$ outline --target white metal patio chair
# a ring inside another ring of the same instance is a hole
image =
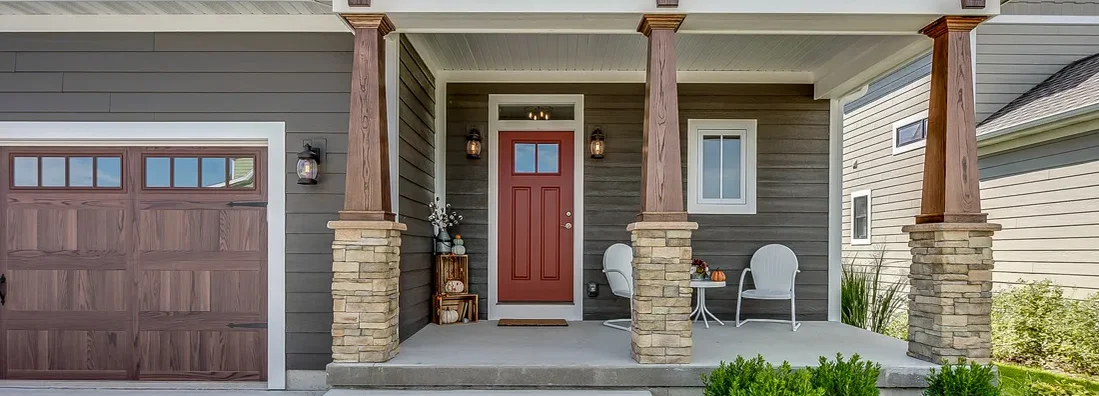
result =
[[[740,278],[737,303],[736,326],[740,327],[745,323],[754,321],[767,322],[790,323],[793,331],[797,331],[801,324],[796,321],[795,288],[796,274],[800,272],[796,255],[790,248],[779,244],[769,244],[758,249],[752,257],[749,268],[745,268]],[[741,302],[743,298],[763,300],[790,300],[791,312],[791,321],[769,319],[750,319],[740,320]],[[744,290],[745,277],[750,271],[756,288],[751,290]]]
[[[609,285],[613,294],[617,296],[629,299],[631,304],[631,316],[632,314],[632,265],[633,251],[631,246],[622,243],[618,243],[610,246],[605,252],[603,259],[603,271],[607,277]],[[633,319],[627,318],[625,319],[615,319],[604,321],[602,325],[621,330],[629,331]],[[624,326],[618,323],[624,322],[629,325]]]

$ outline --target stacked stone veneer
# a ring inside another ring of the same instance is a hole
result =
[[[908,355],[931,362],[937,363],[962,357],[986,364],[991,358],[992,271],[994,266],[992,251],[992,234],[1001,229],[998,224],[936,223],[905,226],[902,231],[909,233],[913,259],[910,272],[909,346]]]
[[[328,223],[328,228],[336,230],[333,245],[333,277],[332,286],[333,308],[332,345],[333,361],[339,363],[364,363],[385,362],[397,355],[399,341],[398,326],[399,304],[399,289],[401,232],[407,229],[404,224],[385,221],[333,221]]]
[[[679,222],[638,222],[628,226],[633,247],[633,284],[631,341],[632,355],[637,362],[645,364],[685,364],[691,362],[692,348],[692,330],[690,318],[692,290],[690,286],[690,267],[692,259],[691,237],[692,231],[698,228],[697,223]]]

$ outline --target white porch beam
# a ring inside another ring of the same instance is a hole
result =
[[[930,50],[932,42],[923,36],[912,35],[876,39],[875,43],[863,48],[853,46],[833,57],[831,61],[815,73],[816,79],[814,91],[816,99],[837,98],[857,89],[874,78],[896,68],[904,62]]]
[[[472,12],[529,14],[534,13],[664,13],[670,12],[687,14],[706,13],[750,14],[857,14],[880,15],[905,14],[942,15],[997,15],[1000,9],[998,1],[989,1],[985,9],[963,9],[959,0],[856,0],[834,1],[805,0],[763,1],[685,1],[675,9],[659,8],[654,0],[626,0],[604,1],[580,0],[532,1],[498,0],[372,0],[370,7],[350,7],[347,0],[335,0],[332,5],[335,12],[359,12],[382,13],[417,12],[468,13]]]
[[[448,83],[644,83],[646,71],[445,71],[438,74],[444,75]],[[809,72],[757,72],[735,71],[677,71],[677,79],[678,83],[768,83],[791,84],[813,84],[813,74]]]
[[[337,15],[0,15],[0,32],[342,32],[351,32]]]

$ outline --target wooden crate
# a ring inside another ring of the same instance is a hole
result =
[[[462,318],[469,319],[469,323],[473,323],[477,322],[478,314],[478,295],[474,294],[436,294],[433,299],[432,322],[441,325],[446,325],[441,322],[441,311],[448,309],[452,309],[459,312],[459,318],[457,322],[449,324],[462,324]]]
[[[435,283],[434,294],[469,294],[468,266],[468,255],[459,255],[445,254],[436,256],[434,272]],[[446,282],[453,280],[461,281],[463,285],[463,289],[456,293],[448,293],[445,288]]]

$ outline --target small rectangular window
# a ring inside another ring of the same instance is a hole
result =
[[[755,142],[756,120],[688,120],[688,212],[704,214],[755,214],[755,191]]]
[[[12,156],[12,168],[11,172],[12,186],[18,188],[77,189],[84,188],[121,188],[121,157],[113,156],[108,156],[52,154],[47,156],[17,155]]]
[[[928,131],[927,116],[927,112],[925,111],[898,121],[892,124],[893,153],[898,154],[925,146]]]
[[[851,245],[867,245],[871,243],[871,193],[869,189],[852,193],[851,206],[852,210],[851,239]]]

